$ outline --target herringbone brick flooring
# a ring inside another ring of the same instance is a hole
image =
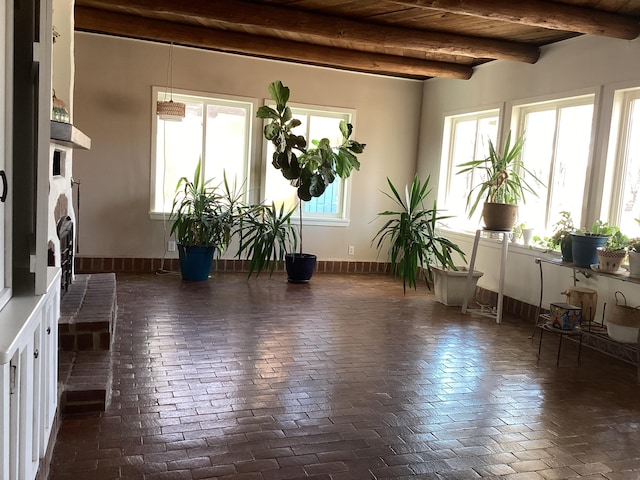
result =
[[[183,283],[178,276],[128,275],[118,276],[118,316],[114,349],[113,399],[106,413],[65,417],[54,452],[51,480],[147,479],[352,479],[404,478],[447,479],[502,478],[513,480],[576,478],[595,479],[640,479],[640,392],[634,367],[586,348],[580,365],[576,364],[576,345],[565,341],[559,368],[554,364],[558,338],[546,334],[541,360],[537,360],[537,340],[530,340],[531,324],[508,317],[499,325],[486,318],[460,315],[458,308],[441,306],[424,287],[403,297],[402,285],[382,275],[315,275],[310,285],[288,285],[281,276],[247,279],[244,274],[224,273],[202,283]]]

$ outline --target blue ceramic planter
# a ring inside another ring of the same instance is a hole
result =
[[[182,278],[189,281],[202,281],[208,279],[210,273],[215,251],[215,247],[211,246],[186,246],[178,244],[179,260]]]
[[[603,246],[606,242],[609,236],[595,235],[582,235],[571,233],[572,241],[572,246],[573,262],[577,267],[584,268],[588,268],[592,265],[598,263],[597,248]]]

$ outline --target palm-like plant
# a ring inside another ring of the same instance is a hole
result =
[[[186,246],[212,246],[216,247],[218,254],[222,253],[230,243],[235,223],[237,221],[241,195],[235,187],[231,188],[225,175],[221,185],[211,186],[213,179],[203,180],[201,173],[201,162],[199,159],[192,179],[181,177],[178,183],[170,217],[172,221],[171,233],[179,244]]]
[[[411,188],[405,187],[404,199],[400,194],[389,178],[387,180],[391,193],[383,192],[400,208],[396,211],[385,210],[377,215],[391,218],[379,229],[372,242],[378,241],[376,245],[379,252],[388,240],[389,252],[393,274],[402,278],[404,292],[408,286],[416,289],[419,270],[422,267],[422,275],[428,288],[431,289],[433,282],[432,266],[439,265],[444,268],[456,270],[451,254],[455,251],[464,259],[464,253],[456,244],[438,234],[437,223],[449,217],[440,215],[435,200],[432,208],[426,208],[424,204],[431,191],[429,187],[430,176],[422,183],[417,174],[413,180]]]
[[[467,209],[471,219],[480,202],[516,204],[521,198],[524,202],[526,192],[537,196],[537,193],[531,184],[525,179],[526,174],[530,176],[539,184],[543,184],[535,175],[535,174],[526,168],[521,158],[522,151],[524,144],[524,136],[519,137],[511,146],[511,132],[508,133],[503,151],[498,151],[489,139],[489,155],[483,159],[475,160],[458,165],[461,169],[458,174],[479,170],[483,180],[470,191],[467,200]]]
[[[264,205],[252,205],[245,208],[241,217],[238,228],[239,237],[238,258],[245,252],[249,261],[249,277],[255,272],[257,276],[261,271],[266,270],[272,275],[277,264],[283,261],[287,251],[296,248],[298,240],[297,230],[291,223],[291,217],[295,210],[295,206],[288,211],[284,210],[284,204],[278,210],[273,202],[270,206]]]

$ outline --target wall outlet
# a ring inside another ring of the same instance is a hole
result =
[[[175,252],[176,250],[176,242],[172,240],[171,239],[168,243],[167,248],[168,252]]]
[[[355,251],[355,247],[353,245],[349,245],[351,246],[348,246],[348,255],[354,255]]]

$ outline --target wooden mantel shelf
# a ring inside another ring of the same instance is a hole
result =
[[[91,147],[91,140],[88,136],[71,124],[57,121],[51,121],[51,141],[71,148],[89,150]]]

